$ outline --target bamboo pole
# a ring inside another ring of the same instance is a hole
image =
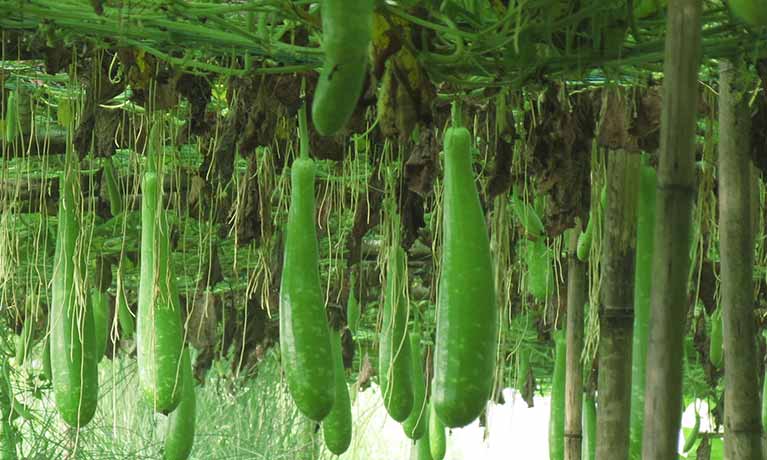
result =
[[[678,437],[681,422],[683,331],[687,305],[687,281],[690,264],[689,260],[691,216],[695,190],[695,120],[697,104],[697,86],[700,61],[702,0],[670,0],[668,8],[664,72],[664,93],[661,128],[661,144],[658,173],[656,220],[654,238],[653,272],[655,276],[652,282],[650,333],[648,345],[645,405],[645,424],[643,436],[643,460],[669,460],[677,457]]]
[[[742,82],[736,75],[737,69],[728,61],[720,61],[718,186],[721,280],[723,315],[723,332],[725,360],[725,406],[724,435],[725,457],[731,459],[761,459],[761,419],[760,394],[755,334],[753,282],[754,235],[752,221],[751,198],[752,166],[750,158],[750,115],[746,101],[741,100],[744,90]]]
[[[581,226],[577,225],[571,232],[568,255],[568,294],[566,339],[567,343],[566,360],[566,394],[565,427],[565,460],[581,460],[582,446],[582,411],[583,389],[583,370],[581,360],[581,355],[584,343],[584,306],[587,300],[586,265],[577,258],[577,243],[580,232]]]
[[[609,152],[607,162],[607,200],[605,212],[605,221],[600,314],[599,358],[596,460],[627,460],[629,447],[629,418],[631,398],[631,371],[634,289],[634,276],[636,233],[636,211],[640,160],[639,156],[618,150]]]

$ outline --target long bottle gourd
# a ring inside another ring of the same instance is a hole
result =
[[[182,374],[183,328],[178,294],[170,265],[170,238],[167,218],[160,206],[162,202],[158,175],[155,164],[156,158],[152,154],[148,159],[148,168],[142,180],[142,197],[141,212],[142,216],[140,278],[136,333],[139,382],[143,395],[157,413],[169,414],[179,405],[183,387]]]
[[[390,248],[384,305],[382,327],[379,345],[379,382],[383,395],[384,407],[392,418],[399,422],[404,422],[411,412],[413,405],[412,369],[410,343],[407,332],[408,306],[404,291],[406,264],[406,257],[403,249],[396,243]]]
[[[361,307],[355,293],[357,286],[355,275],[353,271],[350,278],[349,295],[347,301],[347,325],[352,334],[356,334],[361,313]]]
[[[335,386],[335,401],[332,409],[322,422],[323,438],[328,450],[336,455],[340,455],[347,451],[351,442],[352,434],[352,423],[351,404],[345,376],[342,353],[341,335],[337,332],[331,332],[331,342],[334,366]]]
[[[410,344],[412,373],[411,373],[413,393],[413,405],[411,412],[403,423],[403,428],[407,437],[413,440],[418,440],[423,436],[427,429],[427,418],[429,409],[426,398],[426,384],[423,366],[423,359],[420,333],[415,331],[410,333]]]
[[[7,143],[11,143],[15,140],[18,130],[17,122],[18,124],[18,111],[19,111],[16,91],[11,91],[8,96],[5,102],[6,106],[5,127],[5,139]]]
[[[194,442],[196,419],[196,397],[194,380],[189,352],[189,348],[185,347],[182,358],[182,382],[183,386],[181,400],[178,406],[169,416],[168,427],[164,444],[164,460],[186,460],[191,453]]]
[[[280,345],[282,365],[285,373],[289,391],[299,410],[313,421],[322,421],[332,409],[335,399],[334,371],[329,331],[325,311],[319,272],[319,254],[315,222],[315,165],[308,153],[308,137],[305,108],[301,108],[299,115],[301,143],[301,157],[294,160],[291,169],[291,198],[286,229],[284,253],[284,265],[280,288]]]
[[[431,457],[435,460],[443,460],[446,453],[446,439],[445,426],[437,416],[432,400],[430,402],[429,416],[428,421],[429,425],[428,434]]]
[[[447,129],[444,138],[443,246],[438,301],[434,371],[433,402],[437,415],[447,427],[459,427],[467,425],[479,416],[490,396],[494,379],[497,345],[498,321],[489,240],[485,219],[474,180],[471,156],[471,135],[466,128],[459,126],[459,115],[455,106],[453,127]]]
[[[107,345],[110,333],[110,327],[109,316],[110,310],[108,294],[99,290],[98,288],[93,288],[90,293],[89,299],[93,317],[95,342],[94,348],[99,362],[105,355],[107,349]]]
[[[368,59],[368,47],[372,39],[374,1],[370,0],[322,0],[321,5],[321,13],[323,34],[324,62],[313,98],[312,115],[315,128],[321,135],[333,135],[343,128],[353,114],[363,89]]]
[[[416,450],[416,460],[433,460],[431,453],[431,449],[428,430],[426,430],[423,435],[416,442],[415,448]],[[428,424],[428,420],[429,412],[428,407],[425,415],[426,421],[427,426]]]
[[[68,152],[68,164],[61,182],[58,218],[58,235],[54,259],[54,268],[51,282],[52,288],[50,319],[50,342],[52,385],[56,407],[63,420],[72,427],[81,427],[89,423],[96,411],[98,396],[98,379],[97,358],[95,350],[95,334],[92,313],[87,304],[85,292],[80,292],[85,265],[78,247],[79,227],[76,210],[77,173],[72,152]]]
[[[20,335],[15,337],[15,357],[17,366],[22,366],[26,361],[27,356],[32,344],[32,320],[28,315],[23,322],[22,329]],[[27,310],[27,315],[31,314],[30,310]]]

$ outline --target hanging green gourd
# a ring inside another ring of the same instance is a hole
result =
[[[60,125],[65,128],[68,128],[70,124],[73,120],[73,114],[71,98],[63,97],[59,99],[57,109],[57,120]]]
[[[686,454],[691,451],[699,437],[700,429],[701,417],[699,412],[695,408],[695,420],[694,425],[689,434],[685,439],[685,442],[683,447],[682,452]]]
[[[135,329],[135,324],[134,317],[129,308],[124,286],[123,278],[124,278],[122,265],[120,265],[117,271],[116,287],[115,302],[121,334],[121,338],[128,338],[134,335]]]
[[[352,435],[352,422],[351,405],[343,363],[341,337],[340,332],[332,331],[331,336],[332,354],[334,366],[335,394],[335,401],[329,414],[322,420],[323,439],[329,451],[336,455],[342,455],[350,446]]]
[[[551,251],[548,247],[544,238],[540,238],[534,241],[527,241],[526,256],[526,263],[528,271],[528,276],[527,283],[528,291],[537,301],[544,301],[553,293],[555,281],[552,265],[552,255]]]
[[[544,226],[538,214],[533,206],[519,198],[515,190],[511,197],[512,208],[516,217],[527,234],[536,239],[545,235],[545,231]]]
[[[5,139],[7,143],[12,143],[17,135],[18,127],[18,103],[16,91],[11,91],[8,96],[5,102],[6,106],[5,121]]]
[[[90,295],[91,307],[93,311],[95,335],[96,337],[96,350],[100,361],[107,350],[107,344],[111,341],[114,348],[114,343],[111,339],[112,319],[112,308],[111,299],[107,292],[112,283],[112,263],[108,258],[98,257],[96,265],[95,283],[91,290]]]
[[[48,334],[43,342],[42,359],[42,376],[48,381],[52,381],[52,371],[50,351],[50,345],[49,338]]]
[[[26,360],[27,356],[32,344],[32,320],[29,315],[32,315],[31,310],[27,309],[27,315],[24,319],[20,335],[15,337],[16,341],[15,358],[17,366],[23,366]],[[29,301],[27,301],[27,305],[29,305]]]
[[[34,344],[34,336],[33,332],[35,320],[37,316],[38,307],[35,293],[27,293],[25,301],[25,315],[20,335],[16,337],[16,353],[15,357],[17,366],[22,366],[27,360],[28,355]]]
[[[110,329],[109,316],[110,309],[109,302],[109,298],[107,294],[102,292],[96,288],[92,288],[90,294],[90,304],[93,314],[95,341],[94,349],[99,361],[102,359],[106,351],[107,341]]]
[[[405,294],[406,270],[406,255],[396,239],[389,251],[384,301],[382,325],[379,346],[379,382],[383,396],[384,406],[391,417],[398,422],[404,421],[411,413],[413,406],[413,398],[412,371],[410,341],[407,334],[408,306]],[[395,223],[394,228],[399,228]],[[395,222],[399,220],[395,217]]]
[[[109,203],[112,216],[118,216],[122,211],[122,205],[123,205],[121,197],[120,190],[115,174],[112,156],[109,156],[104,160],[103,177],[106,186],[107,196]]]
[[[352,272],[350,279],[349,290],[349,294],[347,302],[347,326],[354,335],[357,331],[357,330],[361,313],[360,305],[355,294],[356,288],[356,279],[355,272]]]
[[[520,347],[517,352],[519,364],[518,364],[515,387],[520,394],[525,394],[528,380],[528,375],[530,371],[530,357],[532,351]]]
[[[284,265],[280,288],[280,346],[282,363],[290,393],[299,410],[312,420],[319,421],[325,418],[332,409],[335,399],[334,370],[329,332],[326,318],[319,272],[319,254],[315,222],[315,163],[309,156],[309,142],[305,107],[299,110],[299,125],[301,149],[301,157],[294,160],[291,169],[291,199],[285,236]]]
[[[150,152],[147,158],[147,168],[142,181],[141,217],[141,246],[140,277],[137,322],[137,360],[140,387],[146,399],[157,413],[169,414],[179,405],[183,388],[180,369],[183,349],[183,331],[180,302],[171,265],[169,224],[165,210],[161,208],[162,200],[158,170],[160,145],[159,140],[159,126],[154,126],[150,134]]]
[[[414,324],[414,332],[411,332],[409,338],[411,355],[413,398],[413,406],[409,415],[402,424],[406,436],[414,440],[418,440],[423,436],[427,429],[427,422],[428,407],[426,397],[426,383],[423,366],[423,359],[420,334],[417,330],[417,325]]]
[[[433,460],[429,438],[428,430],[426,430],[423,435],[416,442],[416,460]],[[426,416],[426,422],[428,426],[428,416],[429,412],[427,409]]]
[[[430,410],[428,420],[429,425],[428,435],[431,455],[434,460],[443,460],[446,453],[446,439],[445,426],[437,416],[432,400],[429,404]]]
[[[98,397],[98,359],[95,347],[95,334],[91,309],[87,307],[86,295],[81,289],[85,267],[78,243],[80,225],[78,221],[76,197],[79,183],[76,157],[69,146],[67,153],[65,172],[60,180],[60,196],[58,216],[58,231],[51,284],[52,288],[49,323],[52,385],[56,407],[63,420],[72,427],[81,427],[89,423],[96,411]]]
[[[434,460],[434,457],[431,456],[431,447],[429,444],[429,434],[428,429],[415,443],[416,456],[416,460]],[[428,418],[428,411],[427,414],[427,418],[426,423],[429,423]]]
[[[577,242],[576,254],[578,259],[582,262],[586,262],[588,259],[591,247],[593,236],[593,228],[594,224],[593,213],[590,213],[588,223],[586,229],[579,236]]]
[[[352,2],[341,0],[321,0],[321,10],[323,37],[324,61],[314,95],[312,107],[312,116],[315,128],[323,136],[333,135],[343,128],[353,114],[362,91],[365,79],[368,59],[368,48],[372,38],[374,0],[356,0]]]
[[[187,460],[192,450],[194,442],[196,419],[196,399],[194,378],[192,372],[189,348],[185,347],[182,356],[181,367],[182,392],[181,399],[176,409],[169,414],[168,426],[164,443],[163,460]]]
[[[453,104],[453,126],[445,131],[444,144],[443,241],[437,312],[437,326],[434,365],[433,403],[438,417],[448,427],[459,427],[467,425],[479,416],[490,397],[494,381],[498,330],[498,315],[488,233],[473,173],[471,153],[472,140],[468,129],[462,126],[460,108]]]

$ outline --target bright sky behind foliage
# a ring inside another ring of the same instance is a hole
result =
[[[489,434],[485,439],[485,431],[476,421],[463,429],[453,430],[448,439],[448,447],[445,460],[548,460],[548,428],[550,405],[550,397],[535,395],[533,408],[529,408],[516,391],[508,388],[504,391],[505,405],[491,405],[488,422],[490,427]],[[353,446],[340,460],[384,460],[397,459],[410,460],[410,440],[405,437],[400,424],[388,417],[382,404],[379,388],[374,385],[369,389],[359,394],[353,409],[355,421]],[[682,423],[685,428],[693,427],[694,421],[694,412],[691,404],[684,413]],[[703,416],[700,428],[704,431],[710,430],[707,419]],[[708,411],[703,402],[699,409],[702,415]],[[680,451],[685,441],[680,437]],[[682,458],[696,458],[692,456]]]

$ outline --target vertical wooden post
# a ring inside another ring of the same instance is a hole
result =
[[[718,186],[721,283],[725,364],[725,430],[724,435],[725,457],[732,459],[761,459],[761,416],[759,378],[756,351],[753,288],[754,230],[752,211],[752,166],[750,158],[750,115],[746,101],[741,100],[745,91],[736,75],[737,70],[729,61],[720,61]]]
[[[571,233],[568,251],[568,293],[566,339],[567,340],[566,367],[565,452],[565,460],[581,460],[582,446],[582,411],[583,389],[583,367],[581,361],[581,355],[584,343],[584,306],[587,300],[586,265],[577,258],[577,243],[581,228],[580,224],[575,226]]]
[[[691,216],[695,190],[695,122],[698,98],[698,76],[700,57],[702,0],[669,0],[668,7],[664,71],[664,92],[661,131],[661,147],[659,159],[653,265],[654,278],[652,282],[650,332],[648,345],[645,405],[645,423],[643,437],[643,460],[666,460],[676,458],[681,417],[682,391],[683,328],[688,304],[687,285],[690,264],[689,260]]]
[[[631,399],[631,371],[636,231],[636,211],[639,176],[640,156],[622,151],[610,151],[607,160],[607,200],[605,212],[604,246],[602,268],[602,281],[600,305],[600,325],[597,424],[597,437],[596,460],[627,460],[629,448],[629,418]]]

